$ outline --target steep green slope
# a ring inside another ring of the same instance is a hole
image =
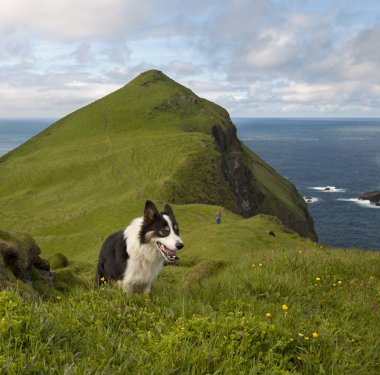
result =
[[[242,146],[236,137],[236,130],[224,109],[197,96],[189,90],[157,71],[149,71],[142,74],[121,89],[67,116],[21,146],[0,158],[0,229],[27,231],[37,238],[42,247],[52,252],[61,251],[79,259],[95,258],[99,245],[107,233],[128,224],[133,217],[140,215],[144,200],[148,198],[161,202],[170,202],[178,204],[197,203],[217,204],[246,217],[261,212],[277,216],[286,224],[303,235],[316,239],[313,227],[304,202],[291,184],[280,176],[254,154]]]

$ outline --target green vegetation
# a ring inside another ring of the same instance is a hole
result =
[[[67,258],[64,254],[60,253],[54,253],[49,259],[49,261],[51,269],[56,269],[63,268],[68,266],[69,262]]]
[[[378,374],[380,369],[380,338],[376,333],[380,328],[378,305],[380,301],[380,253],[333,249],[320,246],[291,233],[274,219],[263,216],[245,220],[224,211],[222,225],[213,224],[208,219],[217,207],[205,206],[183,206],[178,210],[188,214],[184,234],[186,245],[178,265],[164,267],[155,283],[150,295],[128,297],[122,291],[107,285],[95,290],[88,274],[87,278],[88,286],[73,287],[67,292],[58,292],[45,301],[41,299],[31,304],[11,291],[0,291],[0,373],[39,373],[60,374],[64,372],[86,374],[172,374],[188,373],[279,374],[293,373],[312,374]],[[199,237],[202,222],[206,236]]]
[[[139,216],[146,198],[162,204],[167,202],[179,204],[200,203],[221,205],[236,212],[233,191],[221,172],[221,154],[215,145],[211,133],[213,125],[218,124],[222,130],[230,133],[233,129],[227,112],[219,106],[198,97],[189,90],[157,71],[147,71],[119,90],[63,118],[18,148],[0,158],[0,229],[12,231],[22,230],[30,233],[49,256],[60,251],[71,259],[87,261],[96,258],[100,244],[107,234],[128,225],[132,218]],[[244,160],[252,172],[252,185],[262,190],[262,199],[253,205],[258,212],[271,214],[286,219],[294,217],[288,224],[293,224],[295,230],[304,229],[305,235],[310,235],[310,225],[305,221],[306,204],[291,184],[281,177],[254,154],[245,149]],[[235,153],[236,142],[225,153]]]
[[[380,370],[380,317],[378,311],[380,300],[380,253],[326,248],[298,235],[295,231],[313,237],[306,206],[294,187],[254,154],[235,141],[228,143],[223,155],[211,136],[215,123],[219,126],[223,136],[231,137],[232,128],[227,112],[221,107],[202,99],[155,70],[143,74],[118,91],[67,116],[15,150],[0,158],[0,229],[1,251],[40,246],[54,269],[54,284],[47,288],[36,270],[27,268],[31,284],[16,279],[0,257],[0,372],[7,374],[279,374],[378,374]],[[142,214],[145,199],[152,199],[160,206],[167,202],[172,203],[185,245],[177,265],[164,267],[154,284],[151,295],[129,296],[108,284],[94,289],[93,281],[99,248],[107,235],[128,225],[132,219]],[[264,213],[245,219],[237,215],[234,191],[220,169],[236,160],[248,167],[251,186],[257,194],[258,212]],[[213,218],[217,210],[222,211],[222,225],[216,225]],[[279,217],[296,231],[291,230],[273,216]],[[29,231],[37,243],[29,236],[14,231]],[[34,290],[38,291],[40,298],[35,299]],[[240,151],[241,159],[233,159]]]

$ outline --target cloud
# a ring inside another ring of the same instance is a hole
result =
[[[85,63],[94,59],[95,56],[90,43],[81,43],[73,54],[73,56],[78,63]]]
[[[122,42],[121,43],[117,43],[107,44],[102,50],[102,51],[109,61],[115,63],[120,64],[122,65],[127,63],[130,59],[132,52],[132,51],[128,46],[126,43]]]
[[[122,85],[144,70],[157,68],[188,86],[198,94],[225,106],[234,115],[265,115],[282,114],[329,113],[333,115],[344,115],[353,112],[376,115],[380,110],[380,34],[379,7],[366,0],[357,5],[345,2],[323,2],[271,0],[192,1],[194,2],[147,0],[55,0],[3,0],[0,15],[0,102],[5,113],[38,113],[38,105],[45,116],[49,111],[45,101],[51,101],[51,114],[68,112]],[[20,102],[17,97],[27,98]]]
[[[32,1],[26,0],[3,0],[0,15],[1,30],[16,33],[34,33],[44,38],[63,41],[96,38],[106,39],[115,37],[119,37],[119,33],[126,32],[136,32],[141,24],[152,18],[155,7],[153,0],[147,0],[143,2],[135,0],[67,0],[63,1],[37,0]]]
[[[135,39],[170,36],[192,31],[195,22],[191,10],[202,12],[205,7],[201,1],[197,0],[190,6],[178,0],[167,0],[163,1],[151,0],[56,0],[2,0],[2,8],[0,14],[0,32],[6,34],[12,34],[28,38],[36,37],[56,42],[86,42],[95,40],[99,42],[122,41],[128,39]]]
[[[78,81],[68,81],[58,88],[45,86],[33,85],[27,87],[15,87],[5,83],[0,83],[0,96],[2,99],[0,103],[0,111],[4,117],[14,117],[16,112],[18,117],[48,117],[57,118],[64,115],[114,91],[120,87],[117,85],[93,83]]]
[[[280,98],[283,102],[298,103],[305,103],[316,104],[332,102],[339,96],[339,90],[334,89],[331,85],[325,84],[312,84],[296,82],[290,82],[287,87],[283,88],[280,94]]]
[[[253,68],[263,70],[271,70],[278,69],[282,66],[294,61],[294,59],[297,55],[297,44],[292,40],[292,36],[286,32],[279,32],[276,30],[267,30],[263,33],[260,33],[259,38],[259,42],[248,50],[246,54],[246,63]]]
[[[186,77],[190,77],[194,75],[198,75],[202,73],[203,69],[201,65],[200,64],[196,65],[191,62],[188,61],[174,60],[168,62],[168,64],[162,66],[161,69],[164,71],[169,72],[175,76],[177,78]]]

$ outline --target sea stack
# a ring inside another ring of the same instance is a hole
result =
[[[376,205],[380,205],[380,190],[375,191],[367,192],[366,192],[359,197],[360,200],[367,200]]]

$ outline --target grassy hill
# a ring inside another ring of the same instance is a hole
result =
[[[120,90],[65,117],[23,145],[0,158],[0,229],[13,232],[19,230],[30,232],[42,250],[41,257],[50,258],[57,252],[66,255],[70,263],[58,270],[66,286],[37,300],[20,297],[17,285],[0,292],[0,372],[8,374],[280,374],[378,374],[380,370],[380,314],[380,253],[334,249],[314,243],[315,233],[305,204],[293,186],[239,142],[227,111],[203,99],[159,72],[149,71],[141,75]],[[159,205],[172,202],[185,245],[178,265],[164,267],[155,283],[149,296],[129,296],[107,285],[94,290],[93,281],[96,260],[101,243],[108,234],[129,224],[132,218],[141,215],[146,197],[152,199]],[[219,209],[222,213],[222,225],[214,224],[214,213]],[[70,280],[70,275],[79,276],[82,281]]]
[[[67,116],[13,151],[0,158],[0,227],[4,230],[22,230],[31,233],[46,251],[52,252],[62,251],[78,259],[96,258],[100,243],[108,233],[125,226],[141,212],[145,199],[180,204],[196,203],[217,204],[246,217],[259,212],[277,216],[290,227],[302,234],[315,239],[314,229],[305,203],[292,184],[280,176],[236,139],[235,130],[226,111],[217,105],[201,98],[158,71],[147,71],[119,90]]]

